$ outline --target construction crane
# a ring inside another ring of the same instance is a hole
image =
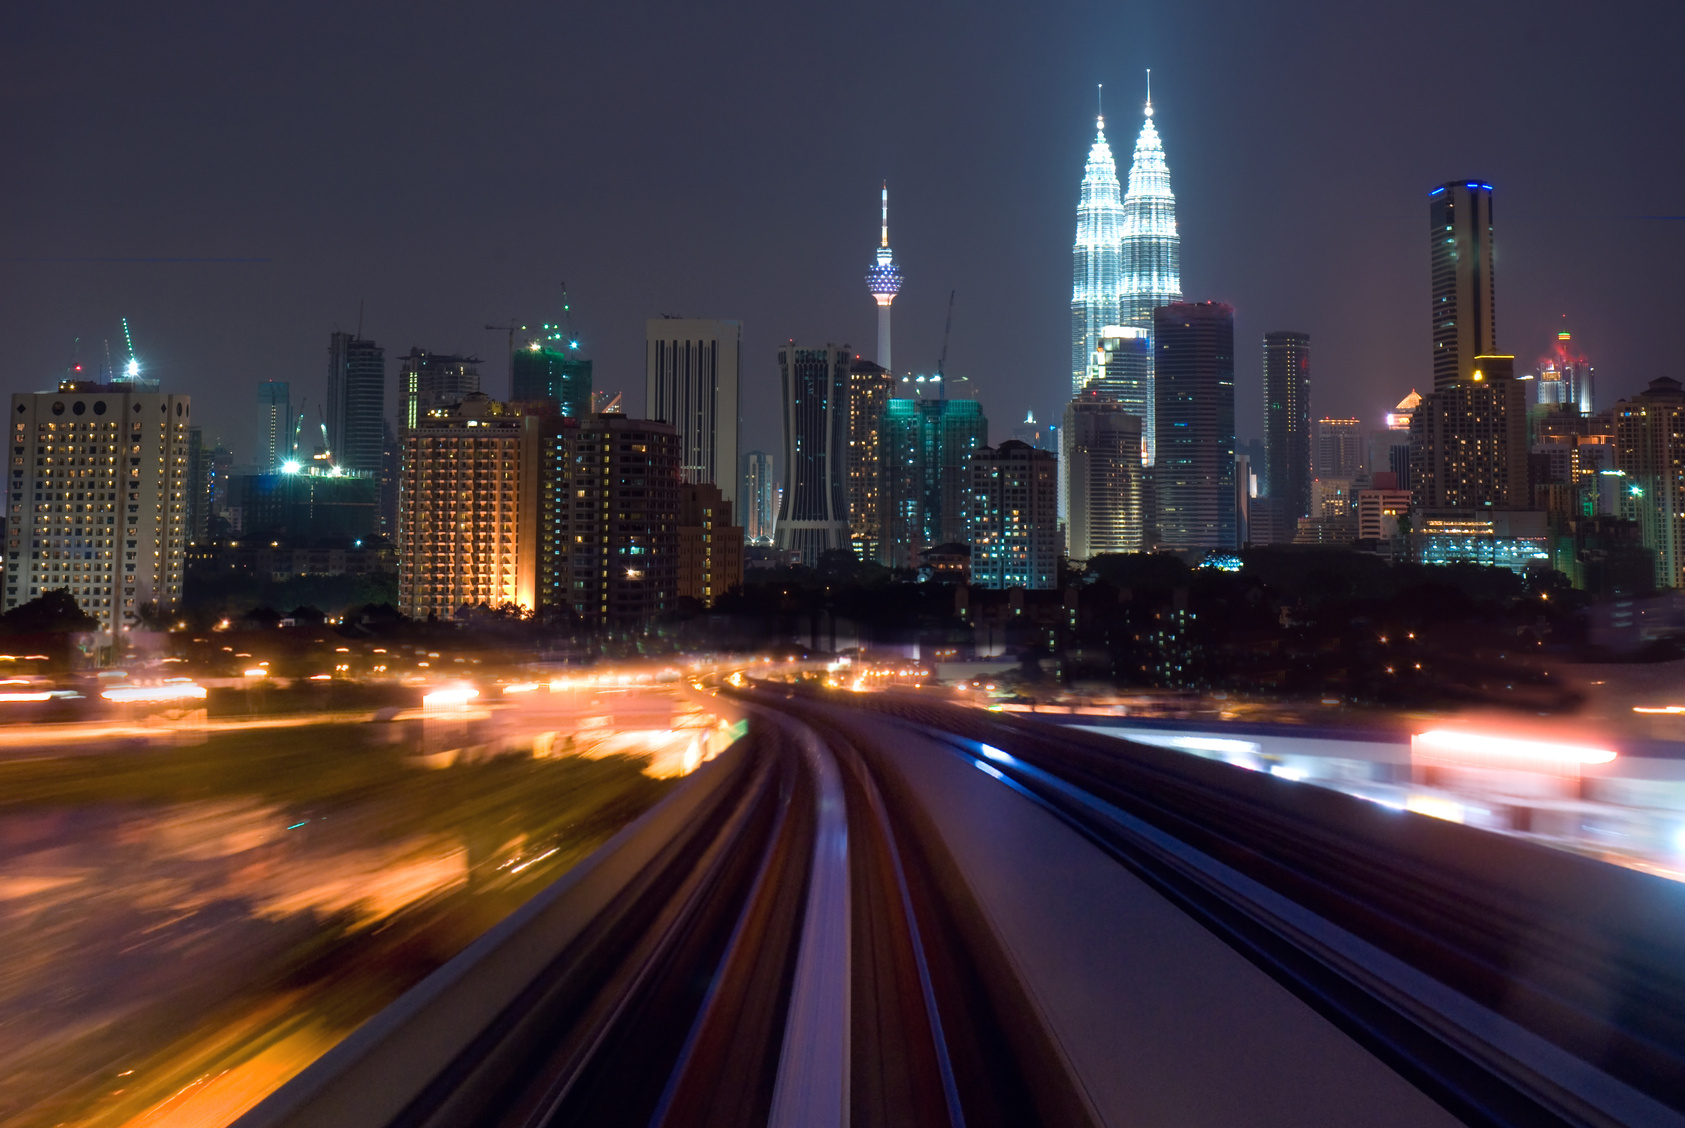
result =
[[[129,381],[135,380],[139,374],[138,360],[136,356],[128,323],[125,316],[121,320],[125,342],[128,352],[128,360],[124,374]]]
[[[940,383],[939,393],[941,398],[946,398],[945,366],[951,329],[955,291],[951,289],[944,331],[943,343],[936,371],[935,379]]]

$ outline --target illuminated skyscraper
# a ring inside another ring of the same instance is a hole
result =
[[[777,484],[773,470],[773,460],[770,454],[758,450],[745,453],[741,460],[739,499],[742,507],[742,522],[747,543],[757,546],[770,547],[773,543],[777,512]]]
[[[1175,550],[1236,547],[1233,308],[1221,302],[1175,303],[1158,308],[1155,315],[1156,413],[1161,424],[1155,476],[1160,534],[1164,545]]]
[[[968,491],[972,486],[971,458],[987,445],[988,422],[977,401],[938,398],[912,399],[889,399],[881,416],[880,496],[884,522],[878,561],[892,568],[916,568],[920,553],[935,546],[966,541],[969,512]]]
[[[887,234],[887,182],[882,187],[881,206],[881,239],[874,264],[869,270],[865,279],[878,307],[878,335],[877,364],[886,371],[893,372],[891,360],[891,305],[900,288],[903,278],[894,262]]]
[[[1495,343],[1492,201],[1492,185],[1472,180],[1446,183],[1430,192],[1430,251],[1434,390],[1439,391],[1471,378],[1477,356],[1499,355]]]
[[[512,401],[519,403],[550,401],[563,417],[581,418],[590,413],[592,385],[592,361],[579,356],[576,341],[547,326],[547,335],[530,341],[524,348],[517,348],[511,359]]]
[[[879,365],[856,357],[849,372],[848,501],[851,544],[856,556],[864,560],[880,559],[884,548],[883,479],[883,442],[881,426],[885,408],[895,390],[894,375]]]
[[[1290,331],[1266,332],[1264,340],[1265,451],[1263,468],[1264,496],[1272,500],[1289,523],[1310,513],[1311,451],[1311,431],[1309,413],[1309,334]]]
[[[1149,331],[1153,330],[1153,309],[1182,301],[1179,244],[1175,207],[1164,150],[1154,124],[1149,86],[1143,126],[1137,140],[1123,204],[1121,247],[1121,287],[1119,320],[1122,325]],[[1150,348],[1147,356],[1145,414],[1143,418],[1144,449],[1148,465],[1156,465],[1158,433],[1154,388],[1156,357]]]
[[[1152,425],[1154,417],[1152,376],[1151,327],[1109,325],[1103,329],[1084,391],[1093,393],[1101,400],[1118,404],[1141,421],[1141,462],[1148,467],[1154,463],[1155,441]]]
[[[1081,393],[1104,328],[1118,322],[1122,277],[1121,244],[1124,215],[1122,196],[1113,156],[1104,133],[1104,119],[1101,115],[1082,181],[1073,254],[1072,327],[1072,394]]]

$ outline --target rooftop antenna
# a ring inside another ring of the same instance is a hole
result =
[[[944,332],[943,346],[938,362],[935,379],[941,382],[941,386],[939,390],[940,398],[946,399],[946,388],[945,365],[951,329],[955,291],[951,289]]]
[[[1097,85],[1097,117],[1103,128],[1103,82]]]
[[[1148,67],[1146,71],[1147,81],[1147,88],[1146,111],[1147,116],[1152,116],[1152,106],[1150,86],[1150,81],[1151,71]]]
[[[362,340],[364,316],[365,299],[359,299],[359,315],[358,326],[356,335],[357,339]]]

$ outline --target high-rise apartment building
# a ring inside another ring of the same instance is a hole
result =
[[[345,469],[379,473],[382,459],[386,380],[384,350],[375,343],[343,332],[334,332],[330,339],[327,424],[329,453],[333,463]]]
[[[743,506],[743,525],[746,543],[760,547],[770,547],[774,541],[777,513],[777,484],[774,472],[772,455],[761,451],[750,451],[742,456],[739,496]]]
[[[142,608],[151,603],[166,614],[180,604],[188,527],[190,397],[138,391],[133,383],[105,384],[66,381],[57,392],[12,395],[13,456],[6,533],[4,609],[9,610],[58,588],[68,589],[80,608],[95,619],[107,645],[122,631],[134,626]]]
[[[1059,544],[1056,455],[1010,439],[996,448],[983,447],[972,456],[972,469],[970,534],[972,583],[996,589],[1018,587],[1043,591],[1057,587]]]
[[[882,415],[881,495],[885,530],[877,560],[891,568],[916,568],[922,551],[942,544],[965,543],[970,512],[968,493],[972,483],[971,456],[988,445],[988,422],[976,400],[926,399],[889,399]]]
[[[777,547],[799,553],[802,564],[815,564],[825,551],[849,549],[847,485],[849,375],[854,360],[846,345],[803,346],[792,340],[778,350],[784,417],[784,495],[776,529]]]
[[[1434,390],[1442,390],[1459,381],[1469,380],[1479,357],[1498,355],[1495,333],[1495,297],[1493,267],[1492,187],[1488,184],[1471,180],[1446,183],[1430,192],[1430,248]]]
[[[887,372],[893,372],[891,345],[891,306],[904,280],[894,261],[887,234],[887,182],[882,186],[881,205],[881,237],[874,264],[869,268],[866,281],[876,304],[878,313],[878,345],[876,361],[878,367]]]
[[[478,368],[480,362],[478,357],[436,353],[413,346],[411,352],[400,360],[399,382],[402,402],[401,417],[404,428],[413,428],[433,410],[459,404],[467,396],[481,391],[481,380]]]
[[[1141,458],[1143,465],[1151,466],[1155,458],[1155,413],[1153,401],[1151,335],[1150,327],[1112,325],[1103,329],[1083,393],[1093,393],[1100,399],[1119,404],[1126,412],[1141,420],[1142,442]]]
[[[735,504],[739,451],[741,322],[732,320],[657,318],[646,321],[646,402],[649,418],[673,424],[681,440],[681,478],[686,482],[718,484],[726,500]]]
[[[1078,394],[1087,380],[1103,329],[1118,322],[1122,289],[1122,253],[1123,211],[1122,192],[1115,161],[1104,132],[1104,119],[1100,116],[1081,184],[1073,254],[1071,394]]]
[[[202,427],[190,426],[188,430],[188,467],[184,488],[186,536],[189,544],[204,543],[208,538],[211,492],[211,448],[205,446]]]
[[[1103,553],[1139,552],[1144,548],[1143,469],[1140,459],[1142,420],[1118,403],[1107,401],[1092,390],[1067,404],[1061,435],[1061,460],[1066,464],[1068,553],[1072,560],[1084,560]]]
[[[511,358],[512,403],[548,402],[564,417],[579,418],[591,413],[592,361],[577,356],[576,342],[553,333],[547,337],[535,339],[516,349]]]
[[[1361,419],[1324,417],[1314,424],[1314,449],[1313,468],[1316,476],[1349,479],[1356,478],[1365,468],[1367,460]]]
[[[270,471],[292,457],[292,421],[289,381],[266,381],[259,384],[257,395],[258,417],[258,440],[253,465],[261,472]]]
[[[878,364],[856,358],[851,366],[849,378],[848,481],[848,504],[851,546],[856,556],[863,560],[878,560],[883,554],[884,524],[883,463],[884,444],[881,425],[884,412],[895,391],[895,379],[892,372]]]
[[[1527,467],[1529,448],[1524,384],[1514,378],[1513,356],[1486,356],[1474,358],[1468,379],[1454,381],[1423,397],[1410,416],[1410,484],[1419,509],[1468,508],[1527,509],[1529,502]]]
[[[1685,489],[1685,388],[1678,380],[1664,377],[1652,380],[1645,391],[1615,406],[1615,467],[1624,474],[1628,489],[1627,503],[1635,509],[1644,546],[1655,553],[1655,583],[1658,588],[1685,588]]]
[[[417,419],[417,426],[404,432],[399,504],[400,609],[413,618],[451,618],[463,605],[532,609],[537,605],[539,476],[542,416],[518,414],[478,392]]]
[[[744,542],[743,529],[734,523],[731,504],[725,501],[719,488],[711,484],[679,486],[676,534],[678,559],[675,590],[678,597],[695,599],[706,608],[743,580]]]
[[[653,618],[674,608],[679,591],[680,541],[681,439],[675,426],[665,422],[603,412],[575,421],[552,417],[545,423],[542,460],[542,545],[539,588],[543,604],[571,610],[588,628],[643,632]],[[722,559],[719,569],[707,568],[709,587],[726,570]],[[720,535],[741,541],[741,533],[734,530]]]
[[[1309,334],[1292,331],[1266,332],[1264,339],[1264,455],[1262,469],[1262,495],[1278,503],[1274,506],[1290,524],[1310,512],[1310,483],[1312,475],[1309,366],[1310,362]],[[1264,543],[1255,534],[1253,543]]]
[[[1154,474],[1160,542],[1170,549],[1227,548],[1236,546],[1233,308],[1223,303],[1209,302],[1175,302],[1155,310],[1155,394],[1158,422],[1158,450]]]

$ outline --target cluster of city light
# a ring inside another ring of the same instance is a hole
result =
[[[461,685],[453,685],[439,688],[423,696],[423,706],[430,709],[466,706],[472,700],[480,696],[479,690],[471,686]]]
[[[1431,730],[1412,737],[1412,751],[1423,758],[1461,766],[1545,771],[1608,763],[1616,759],[1616,753],[1607,749],[1444,730]]]
[[[206,688],[194,682],[166,682],[159,685],[124,686],[107,689],[101,693],[102,698],[119,703],[157,703],[187,700],[204,700],[208,694]]]

